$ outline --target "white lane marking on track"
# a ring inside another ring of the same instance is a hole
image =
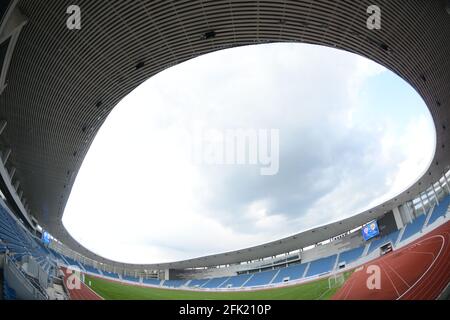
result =
[[[394,271],[395,275],[401,279],[406,286],[410,287],[410,285],[405,281],[403,277],[401,277],[395,269],[389,264],[385,261],[383,262],[393,273]]]
[[[436,235],[422,240],[418,243],[420,243],[429,239],[438,238],[442,239],[441,247],[438,253],[436,258],[435,258],[427,269],[417,281],[401,295],[397,298],[397,300],[401,299],[401,298],[417,285],[425,276],[430,270],[440,256],[444,247],[445,243],[445,238],[441,235]]]
[[[448,279],[447,274],[444,273],[439,276],[438,277],[438,282],[434,281],[433,285],[430,285],[428,288],[421,292],[423,294],[423,293],[427,293],[431,291],[436,290],[436,287],[440,288],[441,287],[445,288],[448,283]],[[441,267],[445,270],[450,270],[450,260],[448,260],[446,266],[445,262]],[[449,243],[450,235],[449,233],[445,232],[440,235],[446,235],[445,239],[447,240],[447,244]],[[435,272],[439,273],[440,268],[439,270],[435,270]],[[426,295],[422,295],[425,296],[427,296]]]
[[[354,277],[351,282],[351,286],[349,283],[349,288],[346,294],[345,295],[343,300],[347,300],[347,298],[351,291],[355,282],[356,282]]]
[[[434,258],[432,259],[435,259],[435,255],[433,253],[429,252],[424,252],[414,251],[410,250],[409,252],[408,250],[408,253],[423,254],[430,255]]]
[[[396,292],[398,297],[400,297],[400,294],[397,289],[395,285],[387,272],[381,264],[380,262],[380,265],[379,265],[382,270],[383,270],[390,282]]]

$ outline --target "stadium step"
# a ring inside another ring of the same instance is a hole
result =
[[[303,273],[301,278],[305,278],[308,271],[310,267],[310,264],[312,263],[309,262],[306,267],[304,271],[304,273]]]
[[[422,228],[426,227],[427,225],[428,227],[428,223],[433,213],[436,206],[433,206],[429,211],[427,214],[427,216],[425,220],[424,224]]]
[[[273,282],[277,277],[281,270],[281,268],[280,268],[273,277],[269,283],[270,284],[274,283]]]
[[[224,280],[226,281],[224,281],[218,286],[216,287],[219,288],[227,282],[231,277],[229,277]]]
[[[209,279],[204,283],[199,287],[202,288],[213,279],[211,278]]]
[[[336,259],[333,267],[332,270],[333,271],[337,269],[339,261],[340,252],[338,252],[336,256]]]
[[[396,241],[396,243],[394,243],[394,247],[398,247],[397,246],[400,242],[406,229],[405,225],[402,229],[400,229],[399,235]]]
[[[253,274],[240,286],[243,287],[253,278],[254,274]]]
[[[368,253],[370,246],[370,242],[366,244],[363,252],[362,257],[366,256]]]

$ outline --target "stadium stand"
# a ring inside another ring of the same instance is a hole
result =
[[[98,269],[95,268],[86,264],[81,264],[87,272],[89,272],[95,274],[101,274]]]
[[[155,36],[153,21],[137,18],[142,9],[142,3],[130,1],[125,4],[112,0],[114,6],[127,8],[122,23],[141,21],[132,29],[142,43],[138,46],[151,57],[161,51],[161,43],[169,41],[172,50],[166,50],[154,61],[141,61],[134,67],[124,65],[131,60],[125,51],[128,44],[137,57],[137,44],[127,38],[128,28],[118,35],[119,45],[103,46],[102,50],[78,44],[104,39],[106,27],[115,25],[117,17],[92,8],[91,13],[98,26],[74,42],[64,28],[54,28],[54,17],[61,8],[48,1],[21,1],[13,16],[5,13],[19,1],[1,0],[0,5],[0,90],[3,116],[0,121],[2,173],[1,193],[8,202],[0,200],[0,253],[18,278],[36,290],[35,297],[47,298],[42,278],[31,277],[30,273],[43,271],[51,279],[59,263],[72,265],[97,275],[120,279],[117,273],[103,273],[94,267],[77,261],[42,245],[39,238],[39,222],[53,233],[64,246],[89,259],[99,258],[80,245],[62,228],[62,213],[67,196],[85,154],[103,120],[116,103],[140,83],[168,65],[188,59],[200,53],[230,46],[278,41],[305,41],[325,45],[332,45],[374,59],[403,77],[426,101],[435,121],[437,146],[433,165],[424,179],[392,202],[384,210],[390,210],[403,205],[418,214],[412,196],[419,196],[423,206],[421,192],[427,199],[432,190],[436,198],[448,192],[448,170],[441,184],[440,176],[449,166],[448,149],[449,135],[445,133],[449,111],[446,86],[450,82],[446,55],[450,37],[432,37],[448,29],[448,5],[444,8],[443,1],[413,1],[407,8],[383,0],[383,6],[395,19],[384,20],[392,30],[374,39],[366,36],[366,24],[347,24],[356,19],[362,21],[366,18],[366,10],[355,11],[327,0],[319,2],[303,1],[287,3],[274,1],[259,2],[256,11],[252,3],[228,2],[203,6],[193,2],[171,3],[167,6],[149,3],[158,19],[158,29],[168,31]],[[260,285],[290,281],[331,271],[337,258],[327,253],[308,258],[308,263],[286,265],[293,257],[267,262],[285,264],[280,269],[236,276],[193,280],[172,280],[144,279],[143,283],[176,287],[187,285],[192,287],[217,288]],[[395,246],[402,230],[401,242],[420,234],[427,221],[423,214],[400,230],[372,240],[367,247],[370,253],[389,241]],[[432,210],[427,224],[431,225],[446,214],[450,200],[448,195]],[[179,38],[179,28],[170,28],[172,12],[179,12],[183,17],[183,25],[189,45],[184,41],[171,41]],[[339,261],[355,261],[364,253],[364,247],[339,252]],[[14,288],[14,283],[4,280],[1,291],[7,299],[20,298]],[[411,14],[415,12],[424,13],[419,16],[428,27],[424,36],[416,36],[425,30],[419,25],[416,30]],[[200,35],[198,25],[199,18],[208,25],[220,27],[217,33],[213,30]],[[99,297],[83,284],[84,295],[72,298]],[[303,19],[307,15],[309,20],[323,24],[330,33]],[[312,246],[335,235],[328,231],[323,239],[315,239]],[[108,82],[110,75],[123,72],[118,81]],[[56,131],[38,130],[48,125],[50,118]],[[28,20],[27,30],[17,39],[18,31]],[[266,257],[256,256],[229,263],[239,263]],[[329,229],[338,234],[346,231],[336,225]],[[281,10],[290,20],[279,19]],[[138,281],[137,278],[125,276],[124,280]],[[233,41],[225,30],[233,30]],[[6,78],[9,61],[14,61]],[[66,117],[77,109],[76,117]],[[216,267],[211,264],[190,267]],[[54,54],[55,44],[62,50]],[[8,91],[2,82],[8,79]],[[233,22],[237,16],[237,23],[226,24],[226,20]],[[87,128],[81,121],[94,125]],[[262,27],[261,16],[267,17]],[[420,68],[415,68],[418,62],[423,62]],[[104,82],[108,87],[96,87]]]
[[[279,272],[275,278],[272,283],[280,283],[282,282],[296,280],[302,278],[304,273],[306,269],[307,264],[295,264],[297,265],[292,265],[285,268],[280,269]]]
[[[360,246],[352,249],[343,251],[339,253],[339,259],[337,254],[317,259],[304,263],[296,263],[276,269],[225,277],[224,276],[215,278],[186,280],[167,280],[163,281],[156,279],[143,279],[144,284],[174,288],[178,288],[185,286],[193,288],[217,289],[264,286],[266,285],[292,281],[315,276],[320,276],[332,272],[337,260],[338,264],[344,262],[348,264],[357,260],[362,257],[365,246]],[[400,230],[395,231],[378,239],[373,239],[369,244],[368,254],[379,248],[383,245],[390,242],[395,245],[399,236]],[[408,226],[411,234],[418,232],[424,224],[425,215],[421,215]],[[139,279],[131,276],[122,276],[123,280],[139,282]],[[442,209],[437,208],[439,213],[443,211],[445,212],[448,207],[448,203],[443,201]],[[118,275],[114,273],[103,272],[104,276],[118,278]],[[89,272],[90,268],[84,265]]]
[[[139,282],[139,278],[137,278],[133,276],[123,275],[122,278],[124,280],[134,282]],[[114,276],[112,277],[118,277],[116,278],[120,277],[118,275],[113,273]],[[103,273],[106,275],[108,275],[105,272]]]
[[[388,243],[391,242],[394,247],[396,243],[400,232],[400,229],[396,231],[391,233],[387,235],[375,239],[370,242],[369,247],[368,254]]]
[[[66,256],[64,257],[67,262],[68,262],[70,266],[78,268],[81,270],[83,270],[82,264],[73,259]]]
[[[330,272],[333,268],[336,261],[337,255],[327,257],[323,258],[310,262],[310,266],[306,274],[306,277],[309,277],[319,275]]]
[[[147,279],[143,279],[143,283],[146,284],[157,286],[159,286],[161,284],[161,280],[153,278],[149,278]]]
[[[348,264],[352,262],[353,262],[359,258],[360,258],[364,251],[364,246],[360,246],[360,247],[355,248],[347,251],[341,252],[339,256],[338,263],[344,263]]]
[[[252,276],[244,285],[244,287],[248,287],[265,285],[270,284],[270,283],[275,276],[277,274],[278,270],[270,270],[268,271],[264,271],[252,274]]]
[[[190,287],[195,288],[199,288],[203,286],[208,280],[209,282],[209,279],[193,279],[193,281],[192,279],[188,285]]]
[[[56,263],[50,259],[51,253],[45,248],[27,231],[23,228],[18,220],[17,220],[9,213],[5,203],[0,199],[0,252],[4,252],[9,251],[19,258],[23,256],[31,255],[43,269],[49,272],[56,269]]]
[[[166,280],[163,282],[163,286],[173,288],[178,288],[184,285],[187,281],[188,280]]]
[[[102,272],[104,276],[116,279],[119,279],[119,275],[117,273],[113,272],[105,271],[103,270]],[[134,280],[129,280],[128,278],[124,277],[122,277],[122,279],[130,281],[136,281]]]
[[[450,204],[450,196],[446,196],[446,197],[442,199],[439,203],[434,209],[430,218],[428,222],[428,226],[429,225],[433,223],[440,217],[444,216],[446,213]]]
[[[401,241],[403,241],[407,239],[421,231],[424,225],[426,219],[426,215],[423,214],[418,217],[410,223],[405,226],[405,228]]]
[[[220,277],[216,278],[212,278],[207,281],[203,286],[202,288],[217,288],[221,286],[221,284],[225,283],[225,281],[227,281],[229,277]]]
[[[241,287],[244,283],[252,277],[252,275],[250,274],[243,274],[231,277],[225,282],[219,287],[223,288],[237,288]]]

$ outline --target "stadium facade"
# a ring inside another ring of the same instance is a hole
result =
[[[368,28],[371,1],[217,1],[182,1],[169,3],[152,1],[77,1],[81,22],[77,28],[68,29],[68,8],[75,4],[68,1],[6,0],[0,6],[0,186],[2,194],[2,226],[0,252],[19,253],[21,257],[32,257],[47,275],[57,271],[60,265],[78,265],[83,272],[120,280],[159,286],[226,289],[243,288],[246,284],[269,285],[314,277],[372,259],[384,252],[380,249],[389,244],[396,250],[448,221],[447,215],[450,174],[450,138],[449,131],[450,103],[450,18],[447,0],[405,1],[379,0],[376,5],[381,9],[381,24],[376,28]],[[423,98],[432,116],[436,131],[436,145],[434,157],[429,167],[413,185],[393,199],[346,219],[301,232],[279,240],[235,251],[168,263],[139,265],[121,263],[101,257],[85,248],[70,235],[62,224],[64,209],[76,176],[94,138],[105,119],[117,103],[146,79],[167,68],[200,55],[227,48],[273,42],[299,42],[328,46],[362,55],[386,67],[407,81]],[[359,228],[374,219],[380,228],[380,236],[368,242],[363,241]],[[41,237],[42,230],[46,230],[55,238],[46,249],[35,239]],[[45,288],[52,277],[48,277],[39,284]],[[41,298],[46,294],[34,293]]]

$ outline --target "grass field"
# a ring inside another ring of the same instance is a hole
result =
[[[340,287],[330,289],[327,278],[304,284],[280,288],[271,289],[248,292],[243,291],[239,292],[214,292],[174,290],[134,286],[106,280],[86,275],[85,280],[86,284],[91,284],[90,287],[103,298],[107,300],[325,300],[330,299]],[[345,279],[349,279],[350,273],[345,273]]]

